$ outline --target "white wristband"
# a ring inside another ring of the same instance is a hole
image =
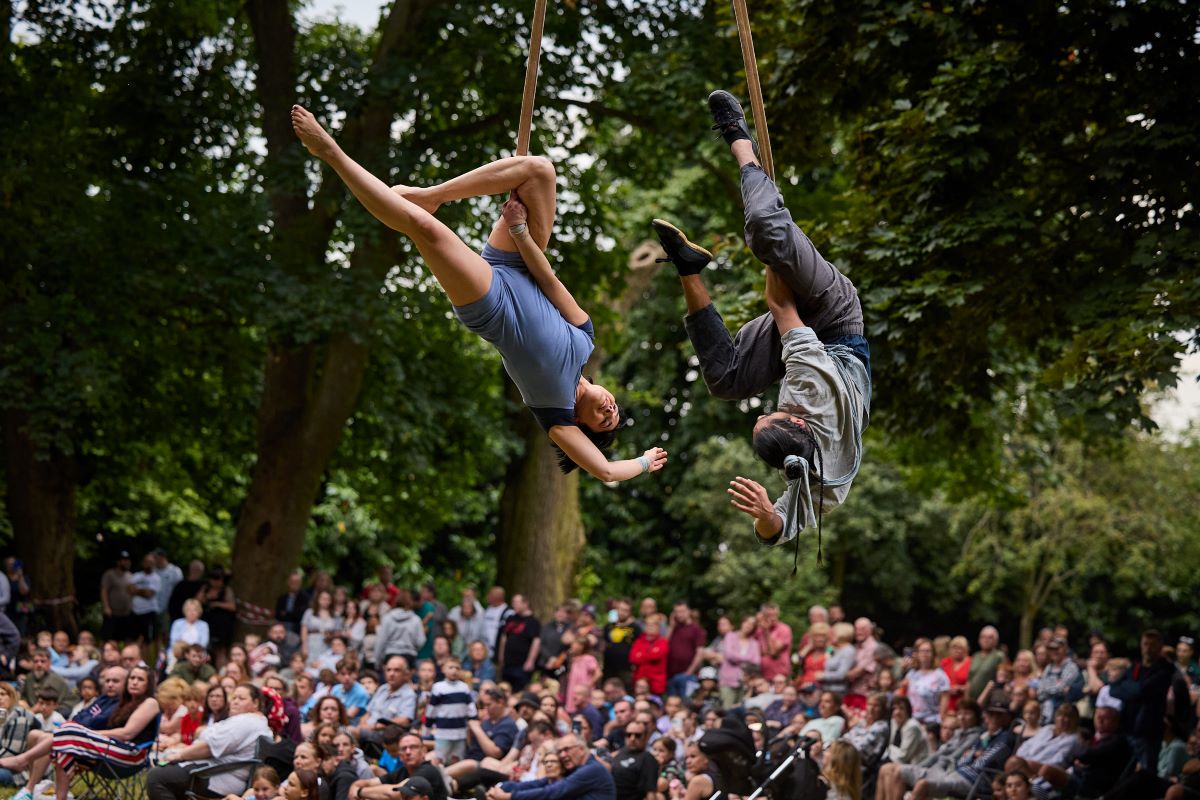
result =
[[[642,455],[637,458],[637,460],[641,466],[641,473],[644,474],[648,472],[650,468],[650,461],[648,457],[644,455]]]
[[[516,236],[526,233],[527,228],[527,223],[519,223],[508,227],[508,229],[511,235]]]

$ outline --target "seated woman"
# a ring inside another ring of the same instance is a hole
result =
[[[105,762],[119,774],[136,772],[147,764],[150,743],[156,739],[160,709],[156,699],[153,673],[143,665],[130,669],[120,703],[109,719],[109,730],[94,731],[76,723],[66,722],[51,737],[12,761],[20,765],[29,764],[47,751],[55,765],[56,800],[66,800],[75,760],[86,762]],[[28,785],[16,797],[20,800],[32,798],[33,785]],[[0,766],[8,767],[5,759],[0,761]]]
[[[4,720],[0,726],[0,757],[7,758],[19,755],[25,751],[30,732],[34,725],[34,715],[20,705],[16,690],[9,682],[0,682],[0,719]],[[0,786],[15,786],[20,775],[20,771],[15,771],[9,768],[0,768]]]
[[[866,777],[872,775],[886,753],[889,741],[888,703],[884,694],[876,693],[868,698],[864,722],[846,731],[842,738],[859,752]]]
[[[1006,771],[1018,770],[1031,778],[1037,775],[1046,764],[1065,769],[1073,764],[1076,757],[1086,749],[1085,743],[1079,735],[1079,712],[1074,704],[1063,704],[1055,712],[1052,726],[1043,726],[1031,737],[1024,739],[1013,756],[1005,764]]]
[[[685,762],[686,792],[684,796],[686,800],[703,800],[712,796],[716,788],[714,772],[708,758],[699,748],[697,742],[687,744]]]
[[[303,723],[301,727],[302,735],[306,738],[310,737],[317,726],[323,723],[333,723],[340,729],[348,729],[349,721],[345,708],[339,699],[331,695],[325,695],[310,710],[307,721]]]
[[[846,720],[842,713],[841,700],[835,693],[827,691],[821,694],[818,706],[818,717],[804,724],[799,730],[800,736],[819,737],[823,746],[827,747],[840,738],[845,729]],[[799,727],[795,722],[791,728]]]
[[[593,322],[554,273],[543,251],[548,246],[555,217],[555,173],[549,160],[530,157],[506,158],[424,190],[401,186],[391,188],[350,159],[307,110],[294,105],[291,118],[295,132],[307,149],[332,167],[367,210],[381,222],[409,237],[446,293],[460,321],[500,350],[505,368],[521,392],[524,401],[560,452],[559,465],[566,472],[578,467],[605,481],[622,481],[663,468],[667,451],[655,446],[636,459],[609,462],[604,452],[620,423],[620,412],[613,394],[582,376],[582,368],[593,349]],[[481,255],[474,252],[433,214],[442,203],[479,196],[511,193]]]

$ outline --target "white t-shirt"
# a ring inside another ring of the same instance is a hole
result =
[[[254,757],[258,738],[264,736],[270,738],[271,732],[265,716],[258,713],[245,713],[235,715],[212,725],[199,735],[199,740],[207,742],[213,757],[209,764],[217,764],[242,760],[249,760]],[[220,796],[239,793],[244,790],[251,768],[246,768],[214,776],[209,781],[209,791]]]
[[[149,589],[155,593],[149,597],[131,594],[132,614],[140,615],[153,613],[157,614],[159,610],[159,601],[158,596],[161,585],[159,576],[152,572],[148,574],[142,571],[131,574],[128,580],[128,584],[139,589]]]

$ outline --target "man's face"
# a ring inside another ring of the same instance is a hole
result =
[[[619,725],[625,725],[632,719],[633,713],[633,706],[627,701],[620,701],[614,707],[614,717]]]
[[[650,615],[656,612],[657,608],[656,601],[652,598],[648,597],[643,599],[640,605],[640,613],[642,618],[645,619]]]
[[[399,756],[401,761],[411,773],[425,761],[425,748],[420,736],[406,735],[399,740]]]
[[[126,671],[120,668],[110,668],[103,673],[102,678],[102,689],[105,696],[112,697],[120,697],[123,691],[126,677]]]
[[[984,715],[988,733],[995,733],[1004,727],[1009,723],[1010,719],[1009,715],[1001,711],[993,710],[987,710]]]
[[[397,658],[393,658],[388,660],[385,666],[385,679],[390,687],[394,690],[400,687],[409,680],[409,671],[403,660]]]
[[[855,636],[855,640],[860,644],[864,642],[871,636],[872,630],[872,626],[870,620],[863,618],[859,618],[854,622]]]
[[[639,721],[634,721],[627,726],[625,730],[625,747],[632,752],[641,752],[646,748],[647,730],[644,724]]]
[[[276,644],[281,643],[286,639],[286,628],[281,624],[276,624],[271,626],[268,632],[268,639]]]
[[[141,660],[140,648],[135,645],[127,645],[121,652],[121,665],[127,669],[137,665]]]
[[[589,704],[591,699],[591,690],[585,685],[576,685],[572,690],[572,697],[573,705],[577,708]]]
[[[562,623],[567,622],[569,616],[567,607],[559,605],[556,609],[554,615],[555,622]]]
[[[511,605],[515,614],[522,616],[528,613],[528,606],[523,595],[513,595]]]
[[[153,572],[156,566],[156,558],[151,554],[147,554],[143,557],[142,564],[142,568],[144,572],[149,573]]]
[[[1108,736],[1114,734],[1117,730],[1119,723],[1119,716],[1117,711],[1109,707],[1102,707],[1095,710],[1094,722],[1096,733],[1101,736]]]
[[[691,614],[690,609],[686,603],[677,603],[673,609],[673,617],[675,622],[681,625],[690,623]]]
[[[618,601],[615,606],[617,612],[617,616],[620,621],[625,621],[629,619],[631,612],[631,606],[628,602],[622,601]]]
[[[668,717],[673,718],[676,713],[682,708],[682,699],[673,695],[668,697],[665,701],[663,712]]]
[[[289,593],[296,593],[300,591],[302,584],[302,579],[300,575],[294,573],[289,575],[287,582],[287,586]]]
[[[187,652],[187,660],[192,666],[198,668],[205,662],[205,653],[201,650],[195,650],[189,649]]]
[[[762,610],[763,619],[768,626],[773,626],[779,621],[779,610],[771,605]]]
[[[790,706],[796,703],[798,699],[798,693],[795,687],[789,685],[784,688],[782,692],[782,699],[785,705]]]
[[[968,729],[978,726],[978,718],[976,713],[972,710],[968,708],[962,708],[960,707],[956,714],[958,724],[961,729]]]
[[[1065,648],[1056,645],[1049,648],[1048,653],[1051,662],[1058,666],[1060,664],[1065,660],[1066,654]]]
[[[1142,658],[1144,662],[1148,663],[1158,659],[1161,655],[1162,647],[1162,643],[1161,639],[1151,636],[1143,636],[1140,641]]]
[[[339,682],[345,690],[349,690],[356,681],[358,675],[354,672],[349,670],[344,669],[337,672],[337,677]]]
[[[48,655],[39,653],[34,655],[32,661],[33,671],[39,678],[50,670],[50,659]]]
[[[1177,659],[1183,663],[1190,663],[1194,653],[1192,645],[1182,640],[1176,646]]]
[[[53,646],[56,651],[60,653],[66,652],[69,646],[69,635],[64,631],[57,631],[53,637]]]
[[[561,737],[558,742],[558,746],[560,761],[564,770],[569,771],[586,761],[587,751],[574,735]]]
[[[995,649],[998,645],[998,633],[995,628],[989,626],[981,629],[978,640],[981,651],[989,652]]]
[[[504,590],[499,587],[492,587],[488,593],[488,604],[491,606],[500,606],[504,601]]]

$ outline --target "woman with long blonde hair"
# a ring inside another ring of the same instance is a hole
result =
[[[847,742],[839,740],[832,743],[825,753],[821,776],[830,785],[826,800],[861,800],[862,784],[862,765],[861,758],[857,750]]]

